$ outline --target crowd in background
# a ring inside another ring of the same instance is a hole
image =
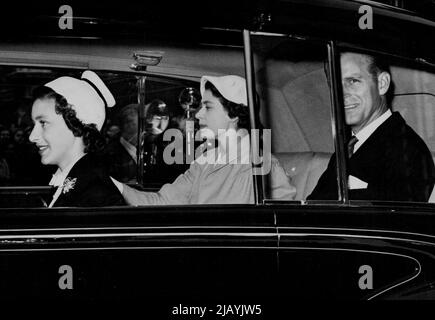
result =
[[[21,186],[46,185],[54,171],[53,166],[42,166],[36,146],[29,141],[29,136],[33,126],[31,118],[30,106],[18,106],[15,113],[6,119],[0,119],[0,186]],[[162,99],[154,99],[145,106],[145,124],[142,142],[144,153],[144,182],[161,184],[172,181],[179,173],[183,172],[188,168],[188,164],[168,166],[163,161],[163,149],[170,143],[163,141],[163,134],[167,129],[176,128],[185,134],[186,113],[185,94],[185,89],[179,105],[169,108]],[[106,147],[103,155],[106,160],[112,176],[120,181],[128,183],[137,183],[138,119],[138,104],[129,104],[119,109],[106,120],[103,130],[106,141]],[[194,111],[200,105],[197,95],[189,108]],[[197,129],[197,122],[194,127]]]
[[[172,142],[164,141],[163,137],[166,130],[174,128],[179,129],[183,136],[183,144],[185,144],[186,134],[186,117],[194,119],[194,112],[199,108],[200,96],[196,89],[186,88],[180,92],[179,105],[170,107],[161,99],[154,99],[144,107],[144,126],[142,137],[138,141],[138,104],[129,104],[118,111],[117,115],[107,122],[104,131],[107,143],[106,152],[111,175],[116,179],[125,183],[137,183],[137,152],[139,143],[142,143],[144,167],[142,168],[144,181],[149,185],[153,184],[160,185],[172,181],[189,167],[189,163],[167,165],[163,158],[164,149]],[[198,123],[195,119],[194,128],[198,130]],[[190,98],[186,96],[186,91],[190,93]]]
[[[16,112],[9,123],[0,123],[0,186],[11,185],[38,185],[47,183],[47,175],[54,168],[48,167],[44,167],[41,163],[37,147],[28,140],[29,136],[33,126],[29,112],[23,107],[18,107]]]

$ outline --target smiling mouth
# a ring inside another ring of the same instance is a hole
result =
[[[37,146],[40,154],[44,153],[48,148],[48,146]]]
[[[347,104],[349,105],[345,105],[345,109],[347,110],[356,108],[358,105],[359,104]]]

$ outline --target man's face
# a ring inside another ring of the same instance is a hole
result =
[[[14,140],[17,144],[21,144],[24,143],[24,132],[21,130],[17,130],[14,136]]]
[[[151,125],[153,134],[160,134],[164,132],[168,126],[169,122],[169,116],[165,115],[161,116],[157,115],[154,115],[151,120]]]
[[[345,110],[345,116],[346,124],[351,126],[354,133],[358,132],[386,111],[386,105],[383,104],[378,86],[373,77],[368,70],[369,61],[367,57],[360,54],[350,53],[346,53],[341,56],[341,68]]]
[[[10,134],[8,130],[1,130],[0,133],[0,141],[9,141],[10,137]]]
[[[209,134],[206,134],[205,137],[209,138],[218,137],[218,130],[227,130],[231,128],[234,128],[235,124],[234,119],[232,119],[228,116],[228,112],[224,108],[219,99],[214,96],[210,90],[205,90],[202,99],[202,105],[198,112],[197,112],[195,116],[199,121],[199,125],[203,132],[208,131]],[[209,136],[212,132],[213,137]]]
[[[138,124],[138,119],[137,114],[133,113],[132,113],[125,119],[125,123],[122,124],[122,134],[121,132],[122,137],[134,146],[138,145],[137,144]]]
[[[78,138],[74,137],[73,133],[66,125],[63,117],[55,112],[55,103],[54,99],[37,99],[32,106],[32,119],[35,125],[30,135],[29,140],[37,145],[37,147],[41,156],[41,162],[46,165],[51,164],[56,165],[62,169],[69,165],[74,158]]]
[[[120,131],[120,128],[118,126],[114,125],[110,126],[108,130],[106,132],[107,137],[110,139],[112,139],[118,135]]]

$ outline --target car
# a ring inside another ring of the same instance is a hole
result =
[[[354,50],[388,58],[395,85],[393,111],[398,111],[423,140],[435,160],[435,50],[432,44],[435,33],[434,3],[425,2],[424,12],[417,8],[401,8],[375,1],[313,0],[309,1],[284,0],[271,2],[258,1],[252,4],[223,1],[221,7],[198,16],[188,7],[176,7],[177,14],[167,12],[156,4],[148,9],[138,2],[124,10],[114,5],[98,12],[98,7],[81,3],[65,8],[50,4],[29,7],[35,14],[23,22],[26,35],[18,28],[4,35],[0,48],[0,114],[5,136],[12,123],[14,135],[20,130],[25,137],[32,125],[29,116],[32,89],[62,75],[77,76],[87,68],[97,72],[114,94],[117,104],[109,113],[104,131],[109,133],[110,125],[117,125],[117,114],[127,104],[139,104],[137,119],[138,137],[144,137],[146,105],[154,99],[163,99],[172,115],[180,114],[179,95],[187,87],[199,91],[200,76],[238,75],[247,78],[250,113],[259,108],[262,125],[271,130],[270,148],[297,191],[294,200],[274,200],[269,194],[267,175],[255,175],[255,204],[223,204],[47,208],[51,189],[46,185],[54,168],[41,165],[32,145],[20,136],[4,148],[6,163],[0,189],[0,297],[2,301],[25,299],[68,301],[118,301],[155,299],[167,302],[166,310],[183,313],[183,301],[215,303],[220,302],[255,304],[252,314],[264,312],[264,301],[275,298],[290,301],[295,299],[373,300],[392,299],[435,300],[435,195],[425,202],[353,200],[349,197],[345,145],[347,132],[344,119],[339,57],[341,52]],[[169,183],[189,166],[188,161],[163,168],[146,161],[143,139],[139,141],[135,179],[129,185],[147,191],[157,191],[165,183]],[[334,153],[338,174],[336,199],[307,200]],[[222,18],[223,12],[232,6],[241,9]],[[228,316],[242,311],[225,309]],[[253,128],[261,128],[260,123],[254,121]]]

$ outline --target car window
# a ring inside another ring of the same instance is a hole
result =
[[[325,45],[291,40],[285,37],[262,35],[253,35],[252,40],[252,46],[254,55],[256,88],[259,98],[259,104],[262,124],[271,131],[271,141],[272,163],[279,163],[291,185],[297,188],[293,200],[306,200],[310,196],[326,168],[334,152],[331,116],[331,104],[330,91],[325,71],[327,64],[327,50]],[[273,175],[269,174],[266,184],[266,199],[278,199],[272,195],[274,186]],[[338,200],[337,183],[330,188],[331,194],[318,197],[315,200]]]
[[[400,202],[426,202],[431,199],[435,180],[435,134],[434,130],[435,116],[435,73],[428,65],[411,63],[407,60],[380,54],[342,49],[340,54],[341,82],[343,93],[343,101],[345,110],[344,119],[348,132],[348,138],[353,137],[357,138],[353,155],[349,158],[348,169],[349,200],[391,201]]]
[[[136,79],[133,88],[132,102],[127,100],[115,110],[111,111],[109,120],[105,127],[105,133],[108,141],[107,148],[111,176],[121,182],[140,186],[148,190],[157,190],[165,183],[170,183],[180,174],[187,170],[189,166],[186,162],[178,163],[165,163],[163,156],[164,149],[174,141],[163,141],[164,133],[168,130],[177,130],[185,136],[185,111],[182,105],[182,93],[189,89],[193,91],[197,99],[192,109],[192,115],[200,103],[199,90],[199,84],[195,81],[157,76],[146,76],[144,88],[145,105],[139,106],[137,99],[139,88]],[[134,146],[134,151],[129,150],[126,145]]]
[[[239,185],[243,184],[246,197],[240,201],[240,197],[227,203],[254,203],[254,188],[249,163],[236,168],[240,172],[233,174],[229,170],[224,178],[219,172],[237,167],[230,166],[220,170],[214,166],[207,167],[209,171],[221,178],[206,180],[204,175],[200,176],[203,168],[195,167],[195,181],[191,180],[190,172],[184,175],[192,163],[208,149],[200,146],[204,141],[198,133],[199,123],[196,113],[202,106],[199,81],[202,75],[217,77],[228,75],[239,77],[243,74],[243,51],[239,48],[214,48],[210,49],[192,48],[175,49],[161,45],[167,52],[161,65],[142,69],[135,67],[128,59],[113,60],[113,70],[109,72],[111,65],[107,64],[104,70],[94,69],[115,97],[116,105],[106,110],[106,120],[101,131],[105,138],[106,145],[101,157],[111,177],[131,188],[149,192],[158,192],[163,185],[173,183],[179,176],[184,182],[178,185],[184,194],[178,196],[171,191],[166,193],[170,200],[157,204],[217,204],[229,198],[227,194],[238,195],[221,185],[233,186],[233,181],[226,176],[233,177]],[[31,116],[32,93],[35,88],[62,76],[80,77],[83,70],[54,67],[39,67],[39,60],[33,61],[29,52],[29,66],[36,63],[37,67],[17,66],[0,66],[0,142],[0,179],[1,207],[32,207],[47,206],[52,196],[48,183],[57,168],[49,165],[42,165],[38,149],[28,140],[33,127]],[[202,182],[219,181],[215,186],[216,192],[209,192]],[[96,58],[90,56],[88,64],[99,63]],[[137,70],[131,72],[119,71],[122,67]],[[71,58],[59,56],[58,60]],[[214,195],[220,192],[217,201]]]
[[[80,71],[64,69],[33,68],[4,66],[0,68],[1,86],[1,94],[0,125],[0,146],[1,154],[0,185],[5,186],[37,186],[46,185],[55,169],[53,166],[41,164],[38,150],[34,144],[29,141],[29,135],[34,126],[31,116],[32,102],[32,93],[35,88],[61,76],[80,77]],[[106,122],[102,131],[106,136],[107,143],[109,141],[108,129],[116,124],[116,115],[123,106],[134,102],[137,96],[136,79],[134,75],[129,75],[106,72],[99,72],[100,76],[108,85],[116,98],[116,106],[107,110]]]

